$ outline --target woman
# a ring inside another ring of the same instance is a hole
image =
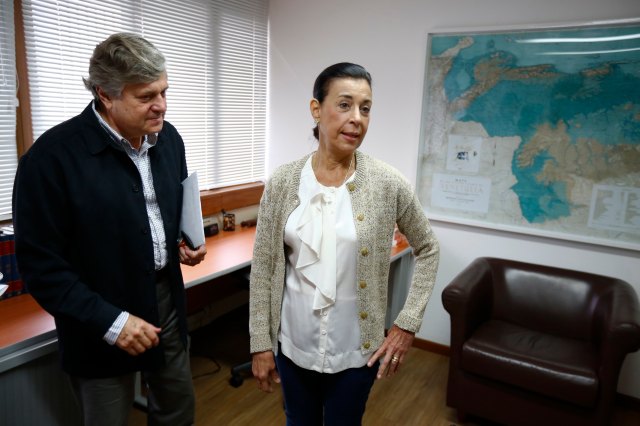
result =
[[[314,134],[319,144],[316,152],[277,169],[267,183],[260,206],[250,283],[250,330],[253,373],[261,390],[272,392],[272,381],[282,384],[288,425],[355,425],[361,422],[369,392],[375,379],[396,374],[419,328],[435,278],[439,254],[438,243],[410,185],[396,170],[358,150],[367,132],[372,104],[371,77],[362,66],[341,62],[325,69],[316,80],[310,105],[311,114],[316,123]],[[386,337],[384,333],[391,245],[396,222],[413,247],[416,260],[414,276],[406,303]]]

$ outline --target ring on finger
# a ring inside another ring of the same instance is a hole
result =
[[[392,363],[395,364],[399,362],[399,360],[398,356],[394,355],[391,360]]]

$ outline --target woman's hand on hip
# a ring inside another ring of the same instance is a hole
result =
[[[252,372],[257,381],[258,386],[260,390],[271,393],[273,390],[272,381],[276,383],[280,383],[280,378],[276,369],[274,352],[270,350],[268,351],[260,352],[252,354]]]
[[[389,377],[395,374],[398,370],[403,361],[406,354],[411,347],[415,337],[415,333],[404,330],[393,324],[381,347],[372,355],[367,364],[370,368],[379,359],[381,360],[379,369],[376,378]]]

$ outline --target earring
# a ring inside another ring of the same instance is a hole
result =
[[[314,121],[316,125],[318,125],[320,120],[317,118],[315,118]]]

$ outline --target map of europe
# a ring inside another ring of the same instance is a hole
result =
[[[640,25],[468,34],[438,34],[430,36],[425,87],[425,101],[418,186],[420,198],[431,216],[456,219],[479,225],[635,248],[640,242]]]

